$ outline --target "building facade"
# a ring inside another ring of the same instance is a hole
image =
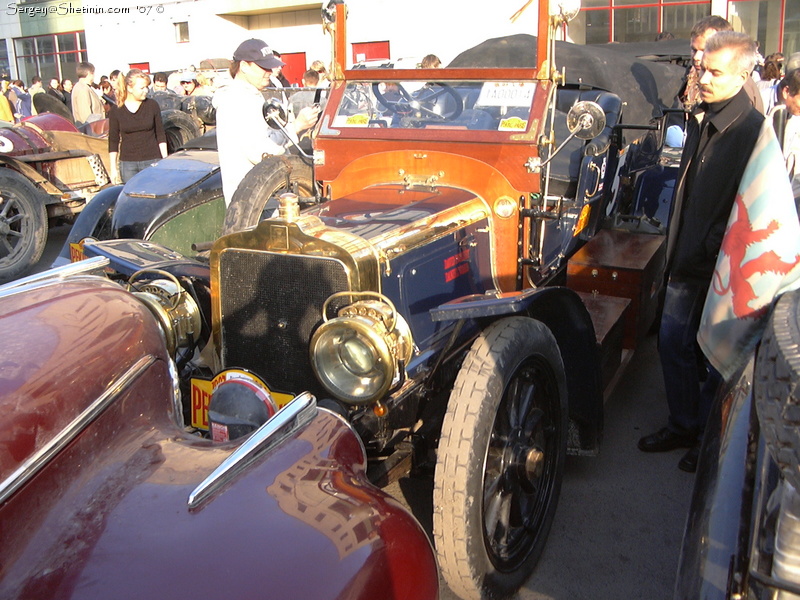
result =
[[[330,40],[323,31],[320,19],[321,2],[298,0],[175,0],[162,2],[118,0],[112,4],[106,0],[29,0],[8,3],[0,15],[0,73],[29,83],[34,74],[47,79],[75,78],[75,65],[84,59],[94,63],[99,74],[136,67],[152,72],[199,68],[200,62],[229,57],[240,42],[251,37],[262,38],[283,55],[290,80],[296,83],[313,60],[330,61]],[[351,62],[390,60],[410,65],[430,53],[438,55],[445,65],[460,52],[489,38],[536,31],[536,2],[532,2],[517,20],[510,19],[525,4],[525,0],[497,0],[478,10],[459,0],[410,0],[401,4],[393,0],[349,0],[348,35]],[[729,19],[737,30],[745,31],[760,42],[762,53],[800,51],[800,0],[584,0],[580,15],[568,26],[567,39],[584,44],[653,40],[659,32],[668,31],[678,38],[687,38],[693,24],[707,14],[720,14]]]

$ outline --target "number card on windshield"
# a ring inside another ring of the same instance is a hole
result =
[[[536,86],[536,82],[485,82],[482,87],[479,98],[475,105],[485,106],[504,107],[530,107],[532,102]]]

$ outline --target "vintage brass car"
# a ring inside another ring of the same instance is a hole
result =
[[[553,35],[570,15],[563,8],[540,3],[534,68],[345,69],[345,5],[333,1],[323,12],[334,41],[335,77],[313,141],[313,196],[297,191],[282,195],[273,216],[265,182],[276,176],[272,159],[257,165],[239,187],[226,214],[226,234],[213,243],[207,260],[191,258],[148,239],[83,240],[84,255],[108,260],[109,277],[149,294],[176,356],[184,423],[196,436],[210,440],[243,439],[308,393],[355,428],[368,453],[368,479],[381,487],[402,476],[433,474],[433,539],[441,571],[450,588],[463,599],[510,596],[527,580],[543,549],[556,509],[566,453],[595,454],[603,436],[603,399],[656,317],[663,274],[664,244],[671,195],[667,185],[648,186],[654,169],[666,170],[661,121],[630,125],[623,120],[623,103],[617,94],[583,85],[566,85],[555,63]],[[246,381],[253,393],[230,397],[231,381]],[[269,110],[266,117],[280,128],[280,119]],[[657,207],[646,215],[641,206],[650,203]]]

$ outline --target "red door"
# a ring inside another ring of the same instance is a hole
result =
[[[291,84],[297,84],[302,86],[302,79],[303,75],[307,69],[306,62],[306,55],[303,51],[298,53],[281,53],[281,60],[287,65],[283,67],[282,74],[288,79]]]
[[[380,41],[376,42],[353,43],[353,63],[360,63],[368,61],[385,60],[389,60],[390,56],[390,50],[389,41]]]

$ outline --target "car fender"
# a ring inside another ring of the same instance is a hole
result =
[[[179,152],[142,171],[128,181],[120,195],[112,217],[112,233],[106,237],[120,238],[155,239],[160,242],[166,241],[164,234],[158,232],[168,226],[177,227],[179,234],[173,231],[169,245],[185,254],[189,254],[191,243],[212,241],[218,237],[224,215],[220,169],[214,151],[193,149]]]
[[[579,441],[577,445],[570,441],[570,452],[582,454],[593,454],[598,451],[603,425],[603,395],[595,334],[590,315],[580,297],[573,291],[564,287],[553,286],[506,293],[492,293],[471,295],[451,301],[431,310],[431,318],[435,321],[448,321],[466,319],[494,319],[510,315],[526,315],[542,322],[550,329],[557,341],[567,373],[580,373],[578,377],[568,377],[569,416],[572,423],[577,426]],[[592,372],[586,373],[587,367]]]
[[[44,193],[48,204],[59,202],[62,191],[59,189],[45,177],[30,165],[15,158],[4,154],[0,154],[0,165],[4,166],[15,171],[30,181],[36,187]]]
[[[115,185],[102,190],[90,200],[79,214],[73,225],[67,238],[52,266],[57,267],[71,262],[71,245],[76,244],[88,237],[99,239],[110,237],[111,217],[123,186]]]
[[[754,494],[754,463],[757,453],[764,454],[763,440],[756,444],[758,427],[752,399],[752,361],[745,371],[745,375],[714,404],[705,431],[697,473],[679,561],[674,598],[678,600],[701,598],[712,600],[726,600],[731,597],[729,589],[737,571],[746,570],[747,564],[751,510]]]

